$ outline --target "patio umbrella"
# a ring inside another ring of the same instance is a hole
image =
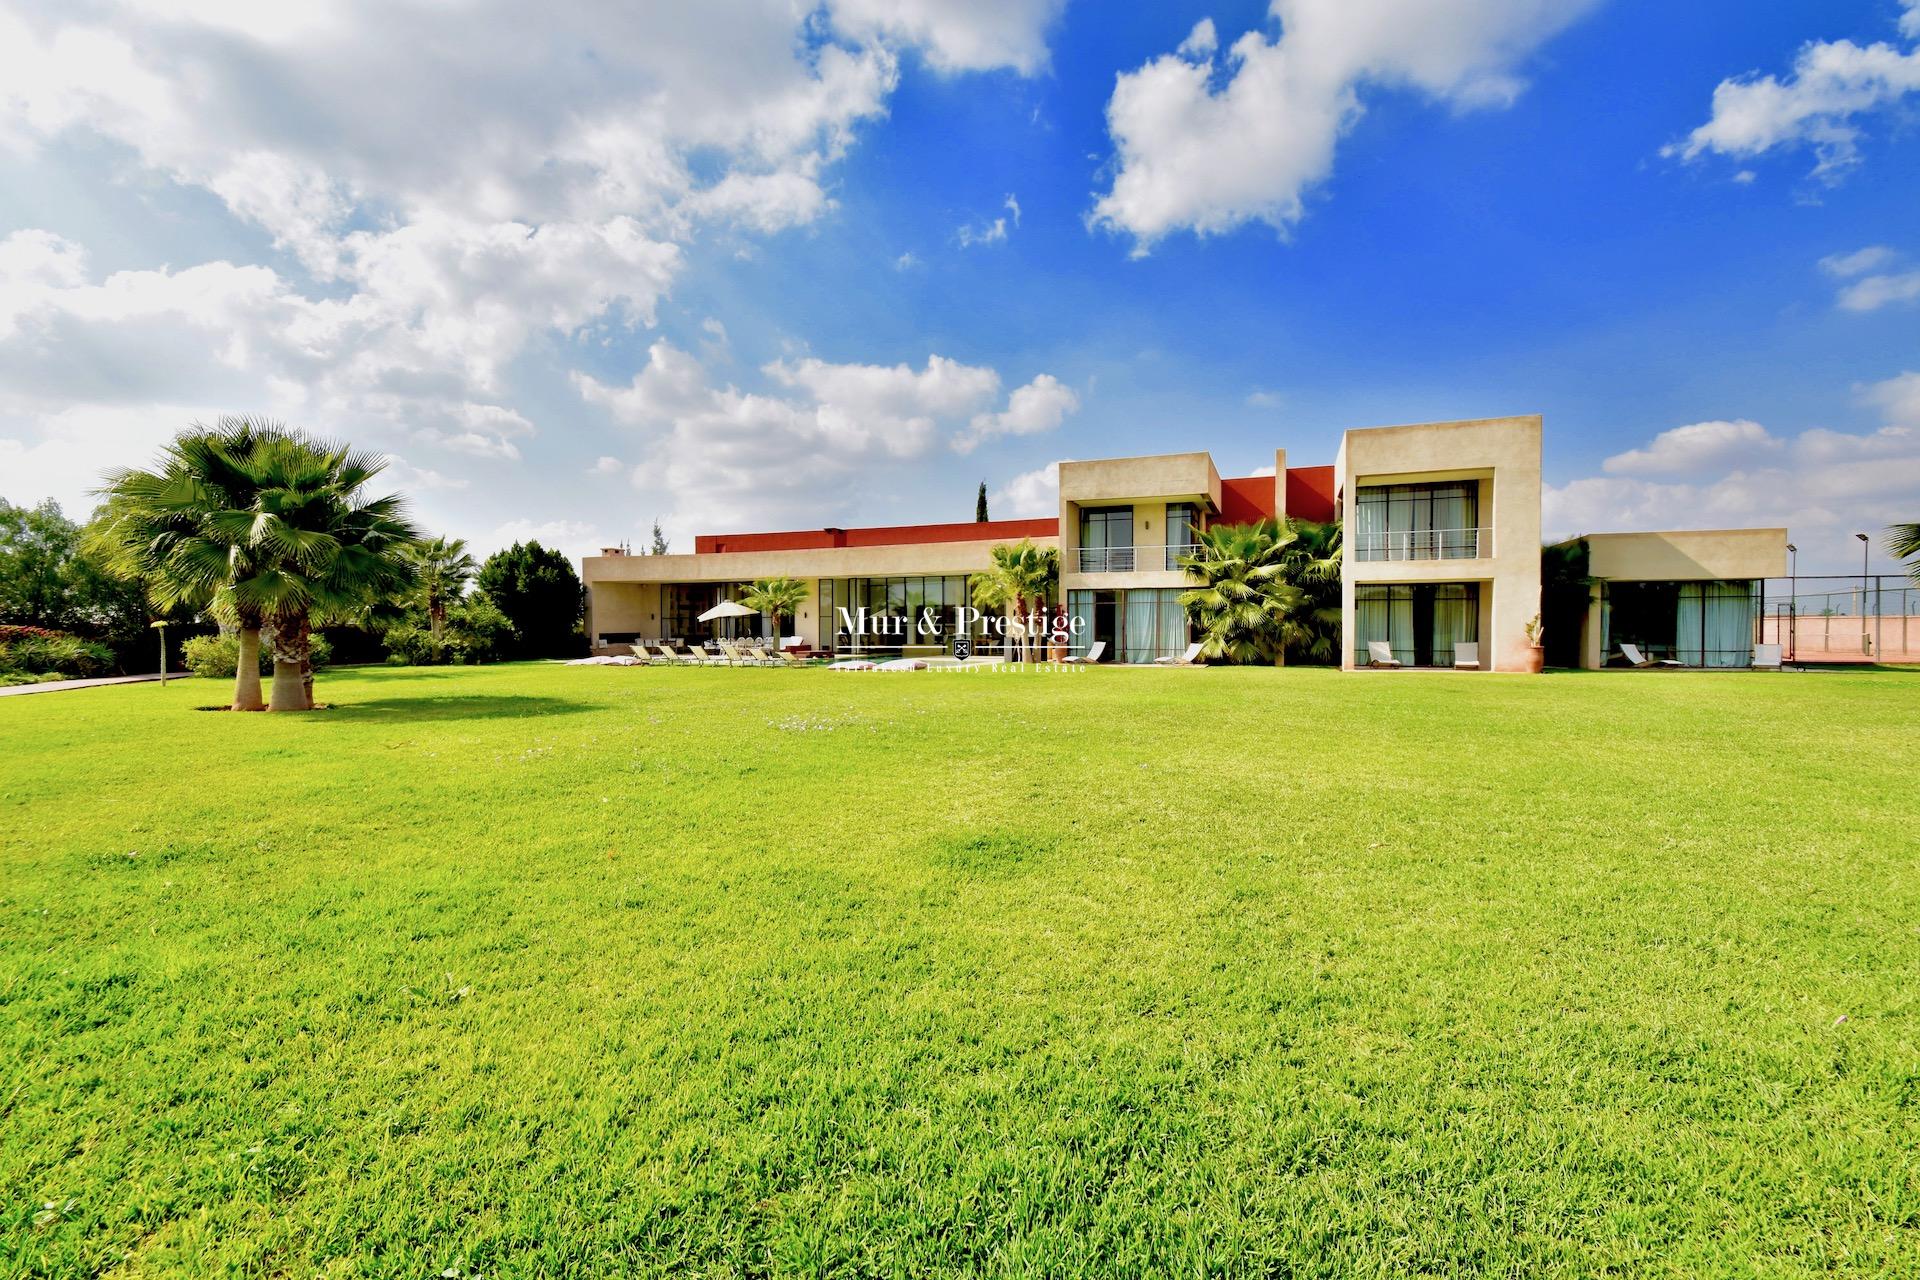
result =
[[[737,602],[729,600],[720,603],[697,616],[698,620],[703,622],[726,618],[753,617],[759,616],[758,611],[745,606]]]

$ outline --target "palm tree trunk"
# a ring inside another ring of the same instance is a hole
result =
[[[232,711],[259,711],[266,707],[262,694],[259,664],[261,637],[258,626],[242,626],[238,631],[238,657]]]
[[[444,601],[437,598],[430,597],[428,607],[431,637],[436,641],[441,638],[444,625],[446,611]]]
[[[309,675],[307,671],[308,633],[307,623],[303,620],[277,628],[272,648],[274,662],[273,679],[267,708],[269,712],[302,711],[311,709]]]

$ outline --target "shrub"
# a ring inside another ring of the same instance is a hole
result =
[[[389,665],[465,665],[497,661],[508,654],[514,642],[514,632],[511,622],[488,597],[477,593],[449,607],[441,637],[433,637],[428,627],[415,619],[390,627],[385,634]]]
[[[231,679],[237,673],[239,644],[237,635],[223,634],[193,637],[182,644],[182,656],[187,667],[195,675],[208,678]],[[323,636],[315,634],[310,637],[309,661],[316,672],[326,666],[331,656],[331,646]],[[260,657],[260,672],[264,677],[272,673],[272,658],[263,644]]]
[[[61,633],[29,627],[12,627],[7,629],[11,636],[0,639],[0,671],[45,673],[50,677],[82,678],[99,674],[111,668],[114,656],[107,646]]]

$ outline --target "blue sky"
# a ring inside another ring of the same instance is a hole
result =
[[[1853,566],[1853,532],[1920,515],[1920,3],[1641,6],[1600,0],[1277,0],[1274,4],[1130,6],[959,0],[722,0],[685,8],[335,3],[262,14],[241,3],[0,4],[0,496],[80,508],[99,467],[141,458],[190,418],[259,411],[386,450],[425,521],[486,547],[533,535],[576,552],[663,524],[681,548],[697,530],[967,518],[980,479],[1003,515],[1049,511],[1051,460],[1206,447],[1228,472],[1330,461],[1343,427],[1509,413],[1546,415],[1549,531],[1789,523],[1807,569]]]

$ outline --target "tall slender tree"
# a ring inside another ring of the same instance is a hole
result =
[[[989,521],[987,486],[983,479],[979,485],[977,494],[975,520],[979,523],[985,523]]]
[[[472,556],[467,553],[465,540],[439,536],[421,543],[412,551],[419,582],[419,602],[427,614],[430,634],[437,641],[443,634],[448,606],[461,598],[474,577],[478,567]]]

